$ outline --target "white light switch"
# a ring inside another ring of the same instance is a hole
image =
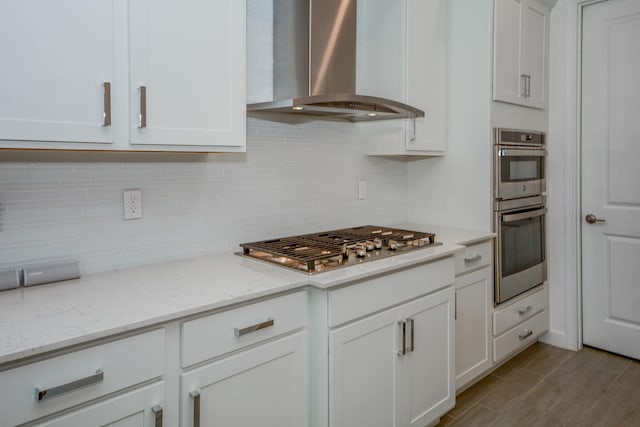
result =
[[[368,181],[363,179],[358,181],[358,198],[359,200],[363,200],[367,199],[368,195],[367,182]]]

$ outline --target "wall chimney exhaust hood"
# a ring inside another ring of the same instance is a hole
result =
[[[268,112],[267,118],[276,113],[281,121],[283,114],[296,117],[303,116],[305,120],[322,119],[328,120],[363,121],[424,117],[424,111],[399,102],[377,97],[356,94],[356,0],[273,0],[274,101],[248,104],[247,113],[258,116]]]

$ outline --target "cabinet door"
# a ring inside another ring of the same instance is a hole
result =
[[[398,352],[400,348],[400,312],[396,309],[381,313],[330,332],[330,426],[335,427],[350,427],[354,426],[383,427],[398,426],[396,420],[398,393]]]
[[[58,1],[38,0],[3,0],[0,4],[0,55],[3,64],[0,68],[0,147],[48,148],[73,148],[61,144],[65,142],[104,143],[113,143],[113,132],[104,113],[108,110],[109,98],[104,83],[114,84],[114,56],[113,39],[114,33],[113,0],[62,0]]]
[[[137,149],[146,149],[200,151],[233,151],[245,151],[245,0],[131,0],[129,4],[130,18],[130,122],[130,142]]]
[[[406,121],[406,150],[411,151],[444,151],[446,147],[445,123],[446,101],[446,68],[445,5],[443,0],[407,0],[406,9],[406,80],[406,103],[421,109],[425,112],[425,117]]]
[[[200,426],[269,427],[295,427],[309,425],[307,403],[308,398],[307,385],[307,341],[305,331],[237,354],[182,375],[182,427],[194,426],[194,422],[198,417]]]
[[[522,104],[524,99],[525,81],[520,75],[525,73],[521,70],[521,27],[522,11],[524,7],[524,0],[495,0],[494,7],[494,53],[493,76],[493,100]]]
[[[547,44],[548,25],[549,13],[545,7],[534,1],[528,0],[522,11],[522,74],[526,74],[529,78],[527,92],[526,105],[531,107],[542,108],[546,108],[546,90]]]
[[[164,383],[160,382],[150,386],[124,394],[115,397],[103,402],[72,412],[64,416],[36,425],[38,427],[99,427],[103,426],[116,427],[162,427],[162,414],[154,412],[162,408],[164,392]],[[155,418],[159,415],[159,421]]]
[[[398,413],[403,414],[409,418],[398,424],[409,426],[423,427],[447,412],[455,403],[455,390],[453,386],[454,374],[454,349],[453,345],[454,311],[454,289],[450,287],[442,291],[422,298],[407,305],[403,312],[406,316],[407,328],[407,344],[411,352],[400,358],[403,371],[404,392],[401,401],[405,409]]]
[[[460,388],[481,375],[491,367],[492,360],[491,349],[491,322],[492,280],[491,269],[487,267],[477,271],[463,275],[457,278],[455,283],[456,293],[456,318],[455,322],[456,334],[455,345],[456,389]]]

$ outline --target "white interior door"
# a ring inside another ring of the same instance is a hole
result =
[[[640,359],[640,103],[640,0],[610,0],[584,7],[583,18],[582,122],[582,242],[583,319],[583,340],[585,344]],[[585,217],[590,214],[595,216],[601,222],[589,223]]]

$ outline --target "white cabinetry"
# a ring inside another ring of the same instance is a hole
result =
[[[495,0],[494,13],[494,56],[493,79],[493,99],[505,102],[542,109],[547,108],[547,80],[548,58],[549,28],[549,11],[545,6],[534,0]]]
[[[446,2],[442,0],[406,0],[394,2],[385,2],[387,9],[391,3],[395,9],[391,12],[381,7],[377,14],[385,13],[384,17],[374,21],[377,26],[371,25],[370,34],[366,34],[367,41],[375,37],[375,33],[380,33],[380,25],[386,25],[388,34],[397,34],[398,30],[390,25],[401,28],[400,46],[394,46],[389,50],[389,39],[367,45],[368,59],[366,72],[359,76],[359,81],[371,81],[365,89],[370,93],[382,96],[397,98],[408,104],[425,111],[425,117],[402,122],[400,131],[388,124],[382,123],[374,125],[367,123],[361,126],[369,126],[364,132],[384,133],[384,140],[373,137],[367,142],[369,147],[366,154],[385,156],[437,156],[444,155],[446,148]],[[397,56],[397,52],[402,52],[402,67],[393,67],[385,62]],[[365,19],[372,20],[371,15],[376,16],[376,10],[370,4],[364,13]],[[375,88],[388,86],[393,83],[392,90],[381,92]],[[390,78],[398,73],[398,68],[401,76]],[[399,90],[396,85],[401,82]],[[383,51],[379,50],[382,43]]]
[[[7,0],[0,7],[0,36],[13,42],[0,45],[0,54],[6,64],[0,71],[0,148],[70,149],[138,151],[245,151],[245,0],[203,0],[170,1],[133,0],[129,2],[65,0],[61,2]]]
[[[164,405],[164,384],[159,379],[164,375],[164,357],[165,345],[163,328],[83,349],[0,372],[0,385],[2,425],[16,425],[35,420],[88,403],[108,395],[117,394],[112,399],[92,405],[38,425],[49,426],[100,426],[123,419],[128,420],[126,425],[151,427],[152,407]],[[137,389],[126,394],[120,392],[136,386],[154,382],[153,386]]]
[[[548,284],[544,285],[533,290],[523,296],[502,305],[493,312],[494,361],[499,362],[511,355],[527,347],[536,341],[538,337],[549,329]]]
[[[138,149],[157,149],[166,146],[184,146],[199,151],[198,147],[214,146],[243,147],[245,137],[245,2],[236,0],[188,0],[184,1],[166,0],[133,0],[129,2],[130,72],[129,102],[130,106],[130,142]]]
[[[493,287],[491,260],[492,254],[490,241],[470,246],[463,252],[456,255],[456,279],[455,283],[456,297],[455,323],[456,331],[456,389],[462,388],[480,377],[492,367],[492,345],[491,322]]]
[[[309,425],[308,404],[307,316],[307,292],[298,292],[203,317],[186,321],[182,324],[182,367],[188,367],[181,376],[181,425],[185,427],[194,426],[249,426],[294,427]]]
[[[0,56],[3,64],[0,68],[0,147],[32,148],[38,146],[57,148],[71,147],[82,148],[109,149],[109,144],[114,142],[113,130],[104,114],[109,102],[109,85],[114,84],[114,1],[82,0],[66,0],[59,2],[36,0],[26,2],[19,0],[3,0],[0,5]]]
[[[350,320],[343,316],[342,308],[351,305],[354,319],[366,311],[368,316],[329,331],[330,362],[329,367],[330,425],[334,427],[362,425],[386,427],[391,426],[424,426],[434,421],[454,405],[453,372],[453,288],[449,286],[453,280],[453,260],[444,261],[395,273],[338,290],[338,294],[330,298],[330,324]],[[384,283],[396,295],[404,295],[412,286],[412,282],[422,288],[422,293],[429,292],[431,287],[441,290],[416,298],[398,306],[372,315],[377,306],[387,307],[393,304],[393,297],[387,298],[377,288]],[[358,305],[356,300],[368,300]]]

